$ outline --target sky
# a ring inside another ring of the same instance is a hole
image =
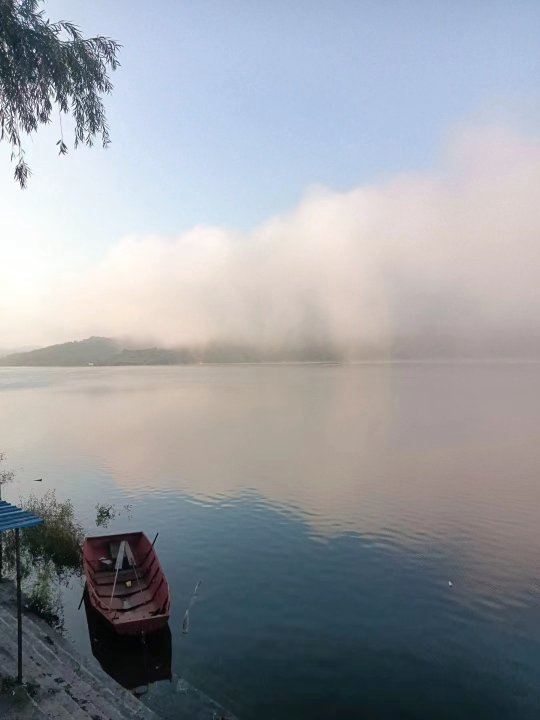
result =
[[[25,142],[33,176],[24,192],[13,182],[8,147],[0,146],[0,351],[98,335],[130,335],[169,345],[220,340],[283,344],[298,336],[321,338],[349,346],[370,342],[388,348],[405,335],[429,354],[429,339],[445,333],[457,342],[515,333],[525,335],[538,324],[540,305],[537,270],[540,217],[536,207],[540,180],[539,4],[535,2],[321,2],[216,2],[173,2],[48,0],[44,5],[50,18],[73,20],[87,35],[101,33],[123,44],[113,94],[105,100],[113,145],[107,150],[82,148],[57,157],[57,119]]]

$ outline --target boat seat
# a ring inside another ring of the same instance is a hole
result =
[[[121,570],[118,572],[117,583],[124,583],[127,581],[136,581],[138,575],[140,582],[146,577],[151,566],[148,567],[142,569],[138,568],[126,570]],[[115,571],[98,571],[94,573],[94,583],[98,585],[114,584],[116,573]]]
[[[119,571],[119,577],[115,586],[114,581],[106,583],[100,582],[96,582],[95,588],[98,596],[106,598],[110,598],[114,587],[114,597],[120,597],[127,596],[146,590],[152,583],[158,572],[157,564],[153,572],[148,572],[142,575],[138,574],[138,581],[134,572],[134,577],[121,580]],[[130,586],[125,585],[130,581]]]
[[[155,556],[151,557],[145,558],[142,564],[134,568],[135,570],[131,568],[118,571],[118,575],[117,582],[125,582],[129,580],[136,580],[135,569],[140,580],[147,574],[154,564],[155,560]],[[113,583],[116,576],[116,570],[109,570],[93,569],[94,575],[94,583],[99,585]]]
[[[103,598],[103,603],[112,610],[123,611],[132,610],[143,605],[148,605],[150,610],[153,599],[154,593],[149,590],[145,590],[142,592],[138,592],[127,598],[123,598],[113,597],[111,602],[109,599]]]
[[[128,623],[136,621],[142,621],[146,619],[156,617],[165,614],[165,611],[163,607],[155,608],[157,607],[143,608],[138,607],[132,610],[125,610],[127,611],[115,614],[115,619],[119,620],[123,623]]]

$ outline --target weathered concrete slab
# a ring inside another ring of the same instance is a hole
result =
[[[97,720],[159,720],[155,713],[116,683],[92,660],[81,657],[62,636],[32,614],[23,613],[23,679],[32,689],[31,693],[16,691],[0,695],[0,719],[5,720]],[[17,628],[15,594],[11,583],[3,582],[0,586],[0,674],[15,676],[17,671]]]

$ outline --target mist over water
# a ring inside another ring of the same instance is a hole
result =
[[[54,282],[37,298],[30,293],[14,312],[1,313],[3,344],[46,344],[97,335],[131,337],[135,342],[171,346],[202,346],[211,343],[256,347],[263,357],[279,356],[283,348],[334,351],[337,357],[532,356],[540,353],[540,242],[540,213],[537,206],[540,188],[540,144],[538,139],[522,136],[501,127],[475,127],[457,132],[432,172],[396,175],[343,193],[320,187],[311,188],[297,207],[244,234],[227,228],[199,226],[177,237],[126,237],[118,241],[97,264]]]

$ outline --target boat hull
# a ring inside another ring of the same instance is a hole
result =
[[[126,636],[137,636],[141,634],[148,634],[156,632],[168,625],[169,615],[164,615],[154,618],[150,618],[139,620],[135,620],[128,623],[117,624],[111,623],[116,634]]]
[[[164,680],[171,680],[172,641],[170,628],[167,623],[161,630],[149,634],[142,642],[140,637],[130,636],[119,637],[99,612],[91,605],[87,590],[84,596],[84,602],[88,626],[88,630],[92,653],[104,671],[125,688],[138,694],[149,684]]]

